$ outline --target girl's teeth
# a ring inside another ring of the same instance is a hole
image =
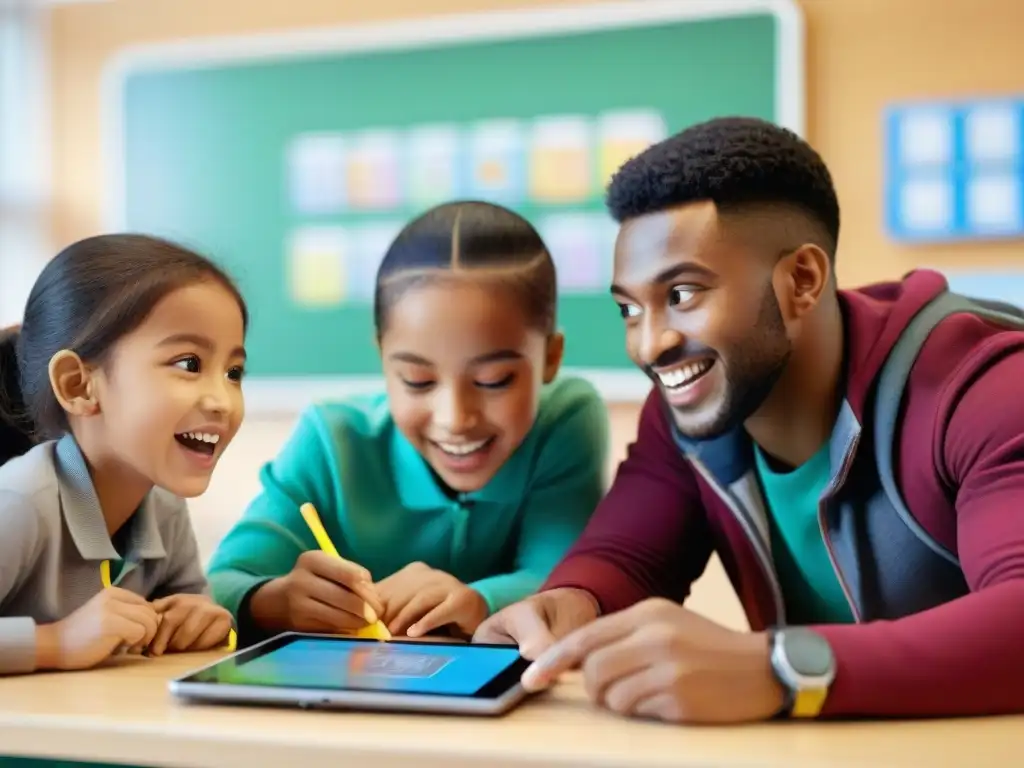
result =
[[[438,443],[438,446],[447,453],[455,455],[468,455],[482,448],[487,443],[486,439],[471,443],[461,444]]]
[[[219,442],[220,436],[212,433],[198,433],[190,432],[188,433],[184,433],[184,436],[190,439],[215,445]]]

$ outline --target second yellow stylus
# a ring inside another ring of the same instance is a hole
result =
[[[343,559],[330,539],[314,506],[310,503],[305,503],[300,508],[300,513],[310,529],[321,550],[332,556]],[[358,632],[356,636],[387,640],[391,639],[392,635],[385,625],[379,619],[370,605],[364,602],[363,611],[363,616],[368,626]]]

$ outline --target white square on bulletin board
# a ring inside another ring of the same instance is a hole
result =
[[[979,233],[997,234],[1014,232],[1022,229],[1022,211],[1021,180],[1012,173],[978,174],[968,182],[966,192],[967,217],[970,228]]]
[[[350,300],[371,302],[374,297],[377,271],[388,249],[403,227],[405,222],[398,220],[383,220],[363,224],[353,229],[352,247],[348,255],[349,293]]]
[[[906,181],[901,189],[901,201],[902,217],[905,228],[912,231],[946,231],[952,226],[954,211],[952,185],[943,177],[914,179]]]
[[[983,104],[969,109],[965,117],[965,129],[967,156],[972,163],[1012,163],[1019,157],[1021,152],[1021,129],[1018,110],[1011,104]]]
[[[949,164],[953,157],[953,123],[951,111],[930,108],[918,110],[908,110],[901,119],[899,133],[899,152],[902,165],[907,168],[941,166]]]
[[[288,283],[291,299],[298,305],[309,308],[324,308],[338,306],[346,300],[347,282],[346,258],[350,249],[348,234],[344,228],[333,226],[300,227],[289,238],[287,259],[288,269]]]

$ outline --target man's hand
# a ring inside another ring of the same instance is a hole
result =
[[[521,655],[529,659],[534,659],[560,638],[594,620],[599,614],[598,604],[590,594],[582,590],[565,588],[541,592],[531,596],[498,612],[479,627],[473,639],[477,643],[508,644],[518,645]]]
[[[467,637],[471,636],[490,611],[482,595],[447,573],[418,562],[410,564],[377,584],[378,593],[385,606],[385,622],[393,635],[399,636],[404,634],[414,638],[420,637],[436,629],[450,625]]]
[[[543,653],[523,675],[523,685],[529,690],[541,690],[555,681],[560,674],[581,666],[588,696],[598,705],[623,715],[657,719],[677,723],[733,723],[764,720],[773,716],[783,704],[784,695],[771,670],[769,644],[765,634],[737,632],[721,626],[677,604],[664,600],[652,599],[600,619],[564,637]]]
[[[161,617],[160,625],[148,649],[149,655],[160,656],[169,650],[177,652],[209,650],[225,643],[232,626],[232,615],[205,595],[193,594],[177,594],[154,601],[153,607]]]

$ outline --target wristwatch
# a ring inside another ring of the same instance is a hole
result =
[[[798,718],[814,718],[820,713],[826,700],[829,688],[836,675],[835,659],[830,646],[824,637],[810,629],[799,627],[787,627],[772,630],[770,636],[771,664],[774,675],[786,692],[786,699],[780,715]]]

